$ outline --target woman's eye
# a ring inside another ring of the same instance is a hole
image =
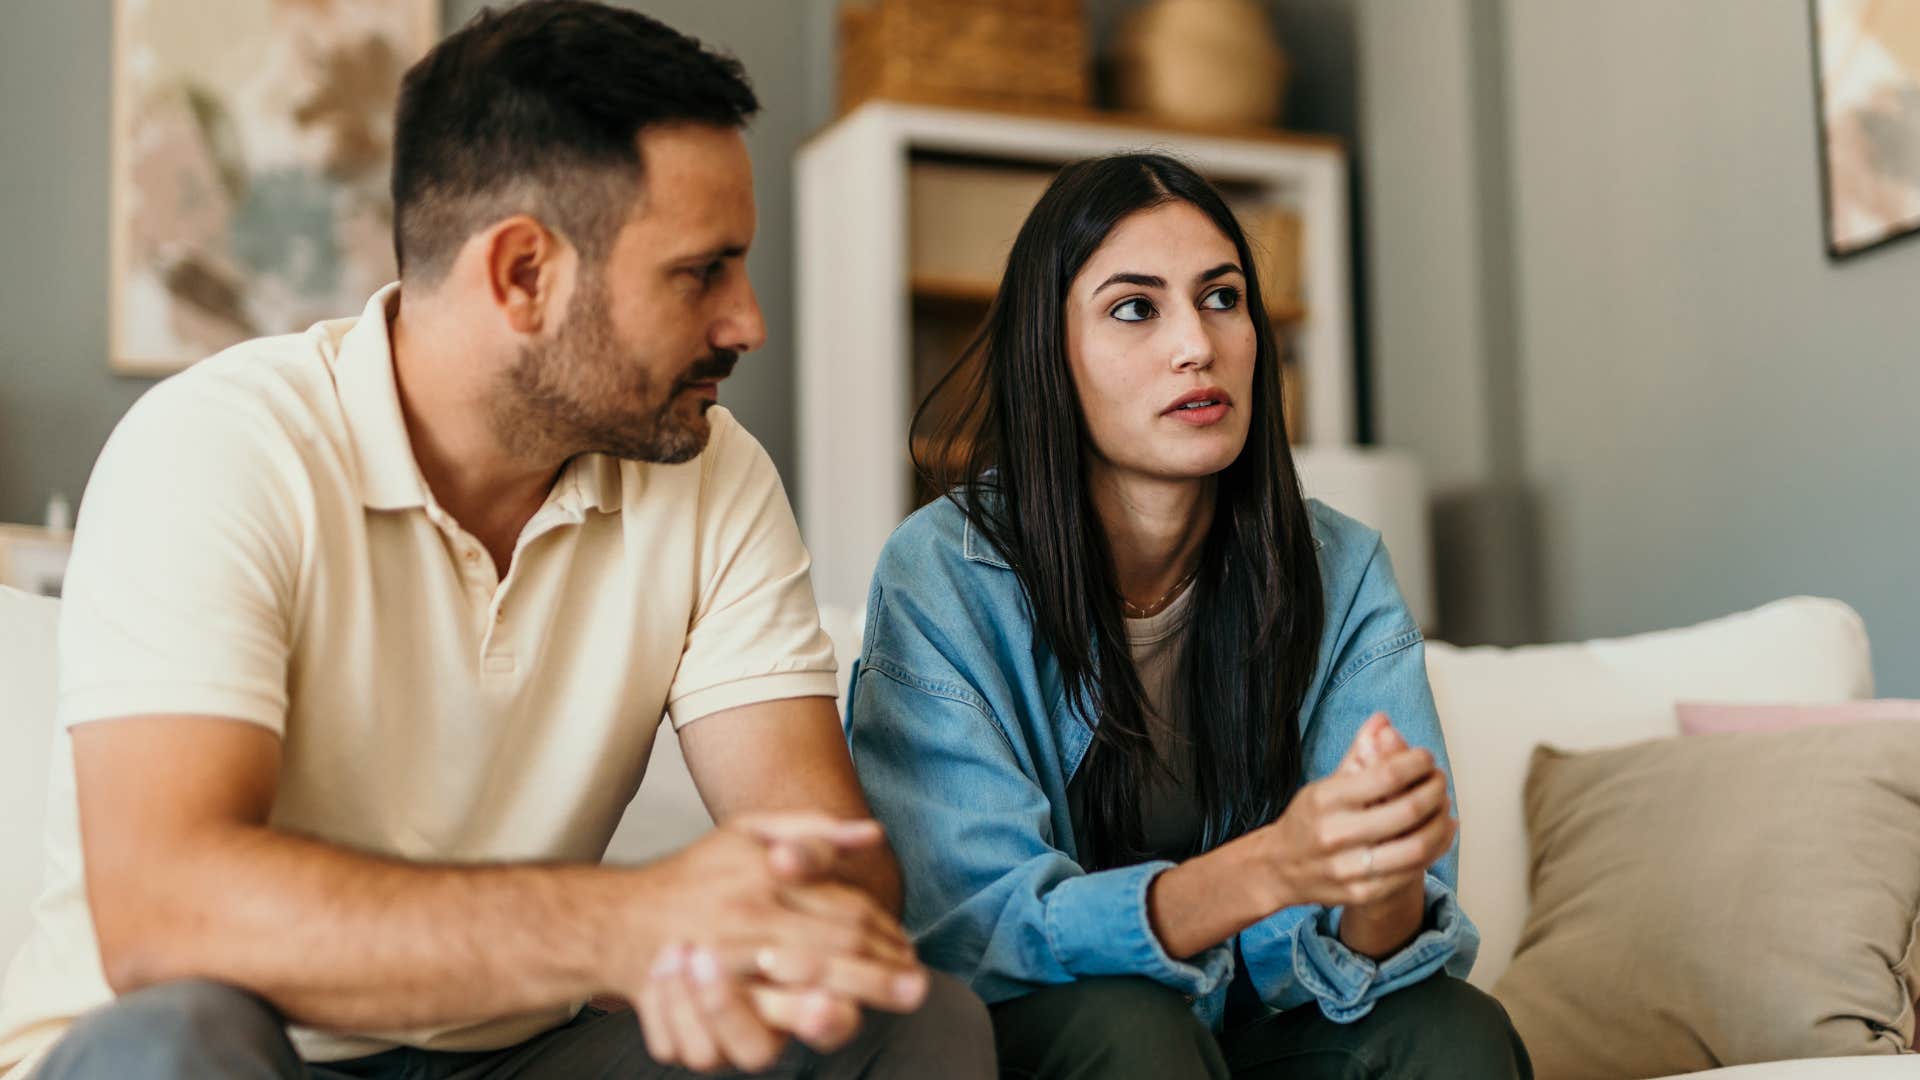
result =
[[[1222,287],[1207,294],[1202,301],[1202,306],[1207,309],[1214,310],[1232,310],[1239,305],[1240,297],[1239,289],[1230,287]]]
[[[1151,304],[1144,298],[1137,297],[1125,301],[1113,308],[1110,313],[1113,317],[1121,321],[1130,322],[1144,321],[1154,316],[1155,312]]]

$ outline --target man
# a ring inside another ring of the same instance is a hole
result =
[[[896,920],[900,874],[859,793],[832,705],[835,664],[813,603],[807,558],[770,459],[715,402],[717,385],[765,331],[742,261],[755,229],[751,171],[740,129],[758,106],[739,66],[644,16],[580,0],[549,0],[480,16],[408,72],[397,113],[393,187],[401,281],[376,295],[362,316],[235,348],[154,389],[127,415],[101,456],[81,516],[61,626],[62,709],[73,769],[56,768],[49,887],[34,934],[10,970],[0,1022],[0,1064],[42,1053],[36,1077],[658,1076],[679,1067],[836,1075],[989,1075],[991,1037],[978,1000],[920,968]],[[642,772],[664,711],[719,828],[682,852],[640,868],[597,865]],[[638,1013],[579,1008],[600,993],[627,998]]]

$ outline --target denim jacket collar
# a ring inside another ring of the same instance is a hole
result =
[[[980,534],[970,517],[965,521],[963,529],[962,552],[964,559],[1005,570],[1012,570],[1011,566],[988,540]]]

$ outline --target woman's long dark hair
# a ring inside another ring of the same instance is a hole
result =
[[[1126,865],[1147,855],[1140,803],[1153,770],[1172,767],[1159,759],[1149,734],[1144,690],[1131,656],[1113,558],[1091,498],[1087,474],[1089,433],[1068,365],[1064,305],[1072,281],[1120,221],[1135,213],[1178,200],[1199,208],[1234,244],[1247,281],[1244,300],[1255,330],[1257,353],[1249,436],[1239,457],[1218,475],[1213,521],[1202,547],[1171,699],[1196,792],[1206,823],[1203,850],[1275,819],[1303,779],[1298,715],[1316,664],[1325,609],[1313,538],[1283,424],[1279,355],[1244,232],[1219,193],[1189,166],[1160,154],[1126,154],[1077,162],[1061,171],[1034,208],[1013,245],[1004,278],[982,329],[918,410],[914,420],[914,461],[925,483],[950,495],[1015,568],[1042,640],[1053,650],[1073,707],[1095,736],[1083,768],[1089,869]]]

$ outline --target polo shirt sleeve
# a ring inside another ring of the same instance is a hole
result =
[[[159,385],[140,400],[115,429],[95,466],[81,507],[66,579],[59,631],[61,727],[136,714],[199,714],[250,722],[283,734],[286,709],[290,598],[300,550],[296,492],[285,465],[297,452],[265,411],[218,384],[183,378]]]
[[[761,445],[722,409],[713,409],[713,435],[704,454],[697,540],[697,580],[694,614],[667,705],[675,730],[712,713],[766,701],[837,694],[833,644],[822,629],[810,578],[811,563],[776,469]]]

